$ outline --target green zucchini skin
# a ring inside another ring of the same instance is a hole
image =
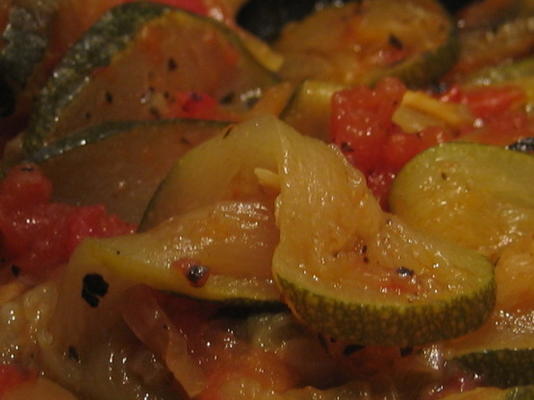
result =
[[[534,399],[534,385],[530,381],[529,385],[525,386],[515,387],[508,390],[506,395],[505,400],[530,400]]]
[[[132,224],[138,224],[153,193],[176,159],[203,141],[220,132],[228,123],[217,121],[208,121],[176,119],[172,120],[142,121],[111,121],[84,129],[42,148],[27,159],[38,164],[54,185],[54,200],[79,205],[104,204],[108,210]]]
[[[298,310],[297,314],[317,330],[327,332],[332,336],[354,343],[369,345],[390,345],[403,347],[423,344],[461,335],[481,325],[488,316],[494,303],[495,285],[490,283],[474,293],[424,305],[400,307],[377,304],[349,304],[312,292],[278,276],[278,282],[290,303],[295,305]],[[464,313],[470,318],[456,318]],[[456,323],[451,323],[451,316],[455,318]],[[327,320],[324,315],[330,315]]]
[[[57,7],[58,0],[36,1],[32,3],[20,1],[13,2],[9,10],[8,21],[1,38],[6,43],[0,52],[0,117],[11,115],[15,110],[16,97],[25,87],[35,68],[43,60],[48,43],[48,31]]]
[[[521,349],[505,349],[489,349],[465,354],[453,359],[457,362],[464,368],[481,376],[485,385],[494,386],[505,388],[516,386],[528,385],[534,383],[534,349],[529,348]],[[530,393],[534,395],[534,391]],[[527,397],[530,399],[534,397]]]
[[[116,98],[113,104],[128,103],[135,109],[120,108],[114,105],[104,110],[99,106],[80,111],[78,107],[97,102],[95,93],[87,94],[86,90],[102,90],[98,83],[113,85],[113,81],[99,80],[98,70],[113,70],[118,77],[123,72],[122,56],[128,57],[137,54],[143,57],[151,52],[129,53],[135,46],[143,37],[144,28],[155,26],[167,33],[176,35],[176,47],[164,51],[180,51],[184,54],[164,54],[190,64],[184,67],[176,66],[171,70],[165,62],[143,59],[148,77],[146,82],[139,83],[135,89],[150,92],[156,79],[165,80],[164,85],[169,91],[177,90],[205,92],[223,101],[220,93],[214,94],[211,79],[204,71],[208,65],[202,57],[215,46],[209,43],[221,44],[217,48],[230,48],[236,53],[236,61],[232,64],[228,61],[221,62],[221,71],[228,72],[231,64],[231,76],[223,87],[232,93],[232,98],[224,100],[225,106],[243,109],[248,108],[247,98],[263,88],[278,82],[276,74],[260,65],[245,48],[234,32],[218,21],[157,3],[143,2],[133,2],[119,5],[109,10],[68,51],[39,95],[36,106],[31,116],[29,126],[24,136],[24,150],[30,155],[41,147],[69,134],[74,130],[108,120],[160,118],[158,111],[143,102],[140,93],[128,93]],[[202,29],[212,36],[211,41],[200,38],[198,45],[194,41],[197,37],[189,37]],[[184,77],[188,77],[194,62],[200,71],[195,77],[196,81],[187,81]],[[130,89],[123,81],[116,90],[126,92]],[[93,119],[83,120],[85,111],[93,113]],[[117,64],[122,66],[117,71],[112,68]],[[199,49],[195,54],[192,49]],[[210,64],[214,69],[218,66]]]
[[[24,136],[24,148],[30,155],[44,144],[44,137],[48,131],[52,129],[59,110],[67,104],[86,82],[91,72],[96,68],[109,65],[114,55],[126,47],[135,33],[142,27],[144,23],[169,11],[169,8],[160,4],[138,2],[140,3],[128,3],[112,9],[101,19],[94,24],[87,34],[82,37],[71,49],[55,70],[52,77],[42,91],[30,121],[29,131],[34,134]]]
[[[460,49],[458,37],[457,29],[451,18],[450,32],[447,42],[433,51],[426,51],[407,61],[387,71],[383,76],[389,76],[396,77],[403,81],[409,88],[419,88],[429,84],[437,82],[454,64],[458,57]],[[376,83],[376,78],[372,83]]]

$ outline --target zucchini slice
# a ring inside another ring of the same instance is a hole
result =
[[[526,235],[534,232],[534,186],[531,181],[534,174],[534,158],[529,155],[493,146],[470,143],[449,143],[434,147],[420,154],[413,159],[400,171],[393,184],[389,200],[391,210],[412,225],[424,231],[466,247],[476,250],[489,257],[495,258],[503,247]]]
[[[272,262],[273,275],[286,302],[296,315],[313,330],[353,343],[363,344],[412,345],[460,335],[480,325],[487,316],[494,303],[493,266],[484,258],[471,251],[438,243],[417,233],[393,216],[384,213],[366,186],[364,175],[349,166],[337,150],[320,141],[303,136],[271,116],[243,122],[223,134],[201,144],[181,158],[157,191],[141,224],[142,229],[150,228],[196,209],[223,201],[272,200],[280,237]]]
[[[156,289],[180,294],[194,298],[241,306],[272,307],[280,304],[280,296],[270,274],[272,253],[279,237],[269,205],[258,201],[242,202],[227,201],[204,207],[171,219],[146,232],[107,239],[85,241],[92,263],[113,274],[133,283],[144,284]]]
[[[5,19],[5,25],[0,22],[2,30],[0,48],[0,117],[6,117],[12,115],[20,106],[19,96],[23,93],[29,81],[37,66],[43,61],[49,41],[48,32],[58,5],[58,0],[51,0],[32,2],[17,0],[10,0],[0,7],[0,13],[6,13],[0,16],[0,20]],[[13,129],[10,125],[10,121],[0,121],[0,130],[11,133]]]
[[[327,80],[347,85],[360,84],[371,84],[384,76],[397,76],[409,86],[421,86],[434,81],[447,71],[455,62],[457,51],[456,29],[454,23],[448,14],[436,0],[413,0],[400,2],[392,0],[368,0],[361,2],[350,2],[342,6],[330,6],[318,11],[301,21],[289,25],[274,44],[274,48],[284,56],[286,60],[280,71],[281,77],[298,82],[305,79]]]
[[[480,376],[484,384],[502,387],[533,384],[534,380],[534,294],[532,290],[534,283],[534,233],[530,236],[515,243],[505,249],[502,253],[496,266],[496,276],[497,294],[496,307],[488,321],[478,330],[463,337],[454,340],[444,346],[446,358],[457,362],[462,366]]]
[[[443,400],[531,400],[534,396],[534,386],[519,386],[508,389],[501,389],[493,387],[481,387],[468,391],[454,394],[443,397]]]
[[[196,92],[210,95],[222,103],[226,110],[238,113],[247,109],[251,101],[261,95],[261,90],[277,81],[276,75],[264,68],[247,52],[233,32],[217,21],[155,3],[134,2],[117,6],[105,14],[67,53],[40,94],[24,139],[25,150],[31,154],[42,146],[68,135],[75,130],[109,120],[158,119],[166,115],[179,92]]]
[[[460,82],[470,75],[483,68],[498,64],[507,60],[520,59],[531,55],[534,44],[534,14],[532,10],[524,15],[520,15],[497,26],[483,27],[476,29],[466,29],[460,31],[458,37],[460,49],[457,62],[446,76],[447,81],[454,82]]]
[[[534,315],[533,311],[520,315],[501,311],[493,314],[485,325],[478,330],[446,345],[445,357],[480,377],[485,385],[502,387],[504,388],[519,385],[526,385],[534,383]]]
[[[299,132],[305,135],[317,138],[326,142],[330,142],[329,127],[331,104],[331,98],[334,93],[345,88],[345,86],[330,82],[311,80],[306,80],[299,85],[295,90],[289,102],[281,113],[281,118]]]
[[[48,42],[48,31],[58,4],[58,0],[50,0],[39,2],[30,2],[18,0],[10,1],[8,19],[2,37],[6,44],[0,51],[0,78],[11,85],[14,91],[22,89],[33,72],[35,67],[43,58]]]
[[[109,211],[134,224],[138,224],[145,209],[156,188],[166,175],[177,158],[201,142],[220,132],[227,124],[223,122],[216,122],[189,120],[163,120],[153,121],[108,122],[84,129],[41,149],[32,155],[30,160],[39,164],[54,186],[54,200],[79,205],[104,204]]]

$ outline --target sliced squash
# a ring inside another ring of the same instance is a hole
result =
[[[162,120],[155,121],[109,122],[84,129],[41,149],[32,155],[31,161],[39,163],[43,171],[53,183],[55,200],[80,205],[104,204],[109,211],[134,224],[138,224],[145,209],[156,188],[163,179],[177,158],[201,142],[220,132],[227,123],[189,120]]]
[[[520,386],[505,390],[492,387],[478,388],[460,393],[445,396],[442,400],[529,400],[533,398],[534,394],[534,386]]]
[[[367,187],[363,175],[349,166],[338,151],[315,139],[302,136],[272,117],[249,120],[202,144],[181,158],[160,187],[149,207],[141,225],[141,230],[154,227],[166,220],[221,201],[247,201],[277,195],[275,213],[280,239],[273,258],[273,274],[286,302],[297,316],[313,330],[357,344],[380,344],[411,345],[460,335],[480,325],[493,305],[493,267],[487,260],[473,252],[436,242],[412,230],[394,216],[383,213]]]
[[[329,129],[331,102],[331,98],[334,93],[345,88],[343,85],[322,81],[310,80],[306,80],[299,85],[295,90],[290,100],[282,112],[281,118],[299,132],[305,135],[317,138],[326,142],[330,141],[329,133]]]
[[[392,211],[418,229],[478,251],[495,259],[502,248],[522,237],[534,232],[534,186],[531,181],[534,174],[534,159],[527,154],[507,150],[500,147],[470,143],[448,143],[430,149],[420,154],[410,161],[400,172],[394,181],[389,200]]]
[[[458,363],[465,368],[478,375],[485,385],[508,387],[519,385],[528,385],[534,383],[534,296],[532,289],[534,282],[534,234],[506,248],[502,253],[496,266],[497,299],[495,309],[488,321],[478,330],[460,338],[454,340],[445,344],[445,357]]]
[[[106,120],[157,119],[169,114],[169,110],[176,101],[176,96],[184,92],[201,93],[212,97],[221,102],[220,107],[238,113],[247,110],[251,103],[261,95],[261,90],[277,81],[275,75],[258,64],[229,29],[216,21],[155,3],[135,2],[117,6],[105,14],[67,53],[40,94],[24,139],[24,147],[30,155],[44,144],[48,144],[80,128],[97,124]]]
[[[297,82],[306,79],[328,80],[347,85],[366,83],[373,83],[383,76],[397,76],[410,86],[420,86],[436,80],[454,64],[457,51],[455,26],[448,14],[437,1],[427,0],[413,0],[400,2],[389,0],[368,0],[361,2],[349,2],[342,6],[329,6],[315,12],[303,20],[288,25],[274,44],[274,48],[284,56],[285,61],[280,70],[280,74],[285,78]]]
[[[526,10],[525,14],[516,16],[511,19],[503,21],[498,26],[482,27],[475,29],[464,29],[459,32],[459,50],[458,61],[445,77],[448,82],[460,82],[470,75],[483,68],[495,65],[508,60],[520,59],[531,55],[534,42],[534,10]]]

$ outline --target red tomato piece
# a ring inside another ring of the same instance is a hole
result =
[[[349,161],[367,175],[382,165],[382,152],[389,133],[398,129],[391,121],[393,113],[400,102],[406,90],[405,86],[397,79],[387,78],[380,82],[374,90],[363,86],[341,91],[334,94],[332,99],[331,120],[330,128],[332,141],[338,145]]]
[[[8,364],[6,365],[0,365],[0,399],[8,392],[17,386],[23,383],[36,378],[36,374],[31,373],[20,368],[17,366]]]
[[[519,105],[524,104],[526,100],[526,93],[520,87],[513,85],[507,85],[503,86],[491,86],[465,89],[461,90],[458,86],[454,86],[439,98],[443,101],[447,101],[465,104],[469,107],[470,111],[477,117],[484,119],[489,118],[494,118],[507,111],[515,109]]]
[[[115,216],[107,214],[103,206],[94,206],[76,207],[71,205],[51,202],[52,184],[35,165],[26,164],[11,169],[0,183],[0,228],[1,246],[0,251],[4,263],[33,277],[44,277],[57,266],[66,262],[77,245],[84,237],[105,237],[134,232],[134,227],[120,220]]]

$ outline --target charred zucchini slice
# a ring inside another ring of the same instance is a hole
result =
[[[303,20],[289,25],[274,44],[274,49],[283,54],[286,60],[279,73],[285,78],[296,81],[307,79],[328,80],[343,84],[371,84],[383,76],[395,76],[401,78],[408,86],[420,86],[436,80],[454,64],[457,53],[456,30],[451,18],[438,2],[430,0],[413,0],[400,2],[389,0],[369,0],[361,2],[350,2],[340,7],[336,6],[326,7]],[[409,23],[398,23],[402,20]]]
[[[54,186],[54,200],[79,205],[104,204],[108,209],[130,223],[138,224],[145,209],[156,188],[166,175],[176,159],[198,144],[220,132],[227,124],[223,122],[215,122],[191,120],[163,120],[155,121],[108,122],[84,129],[41,149],[32,155],[30,160],[39,164]]]
[[[24,139],[24,145],[27,152],[32,153],[41,147],[69,134],[77,129],[109,120],[156,119],[166,116],[178,92],[196,92],[209,95],[220,101],[229,110],[238,113],[247,109],[251,102],[261,94],[261,89],[272,84],[277,80],[273,73],[259,65],[230,30],[216,21],[156,3],[133,2],[121,5],[110,10],[70,49],[53,73],[52,77],[41,92]]]
[[[271,116],[248,121],[200,145],[182,157],[162,184],[147,211],[142,224],[143,229],[157,226],[168,219],[217,202],[274,198],[276,222],[281,235],[272,260],[273,275],[287,303],[297,317],[313,330],[354,343],[367,344],[411,345],[460,335],[480,325],[492,307],[494,298],[493,267],[486,259],[468,250],[438,243],[412,230],[394,216],[383,213],[365,184],[365,179],[360,172],[350,167],[339,152],[320,141],[300,135]]]
[[[480,252],[490,257],[495,257],[503,247],[534,231],[534,186],[531,181],[534,174],[534,158],[528,155],[494,146],[466,143],[448,143],[430,149],[420,154],[410,161],[400,172],[394,182],[389,199],[391,210],[412,225],[424,231]]]

